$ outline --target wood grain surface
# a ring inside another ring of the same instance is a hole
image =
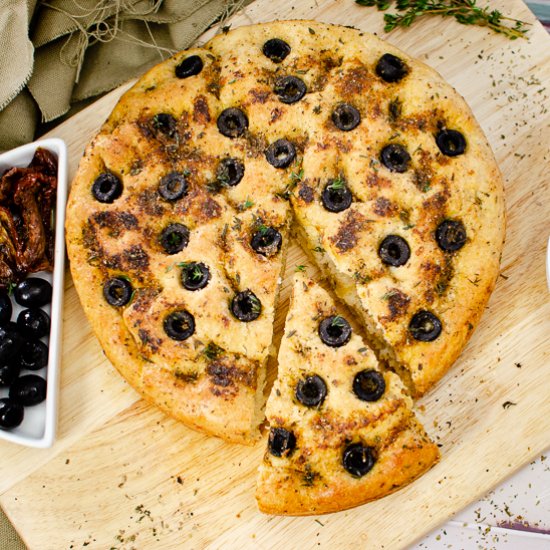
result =
[[[463,26],[451,20],[433,19],[420,22],[411,29],[384,35],[381,15],[372,9],[357,6],[350,0],[257,1],[231,20],[233,26],[276,19],[304,18],[351,25],[376,33],[434,67],[465,96],[486,133],[505,177],[508,226],[501,276],[478,330],[450,373],[419,403],[421,419],[441,447],[442,461],[417,482],[393,495],[350,511],[320,517],[298,518],[268,517],[258,513],[253,496],[256,470],[264,450],[265,440],[253,448],[231,445],[189,430],[143,402],[108,363],[91,331],[67,273],[58,442],[50,450],[29,449],[5,442],[0,443],[0,502],[30,549],[97,548],[340,548],[400,548],[408,545],[500,482],[550,444],[550,307],[544,269],[545,244],[550,233],[549,150],[550,39],[520,0],[494,0],[491,4],[505,12],[534,23],[528,40],[511,41],[482,29]],[[72,176],[85,147],[125,88],[106,96],[50,133],[68,141]],[[288,304],[289,280],[297,264],[304,263],[302,250],[291,246],[276,325],[279,336]]]

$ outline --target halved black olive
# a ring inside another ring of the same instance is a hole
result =
[[[45,379],[37,375],[30,374],[19,377],[11,386],[9,392],[9,398],[20,403],[25,406],[32,406],[41,403],[46,398],[47,390],[47,383]]]
[[[276,168],[286,168],[292,163],[296,155],[296,151],[294,145],[286,139],[279,139],[269,145],[265,152],[266,159],[270,164]]]
[[[264,226],[254,233],[251,239],[250,244],[254,251],[266,257],[271,257],[277,254],[280,250],[282,243],[282,237],[279,231],[272,227],[266,227]]]
[[[11,320],[13,309],[12,305],[11,300],[8,294],[5,290],[0,290],[0,324],[3,325],[7,323]]]
[[[19,363],[22,369],[26,369],[36,371],[48,365],[48,346],[40,340],[32,339],[26,342],[22,348],[19,359]]]
[[[249,124],[248,119],[244,112],[237,108],[226,108],[219,116],[217,120],[217,126],[221,134],[227,137],[233,138],[241,136],[247,129]]]
[[[413,315],[409,324],[409,331],[416,340],[427,342],[433,341],[441,334],[442,328],[442,322],[432,313],[425,310],[421,310]]]
[[[14,291],[14,298],[17,303],[25,307],[40,307],[49,303],[52,297],[52,286],[47,280],[36,277],[29,277],[18,284]]]
[[[245,167],[243,163],[239,160],[235,158],[225,158],[220,161],[217,170],[217,179],[222,185],[231,186],[235,186],[243,179]]]
[[[336,179],[331,179],[325,187],[321,196],[322,203],[325,209],[331,212],[337,213],[345,210],[350,207],[353,198],[352,194],[344,180],[338,178]]]
[[[15,324],[15,329],[10,322],[7,328],[0,329],[0,364],[5,363],[12,359],[20,350],[24,343],[24,339],[20,333],[19,327]]]
[[[467,238],[466,230],[462,222],[458,220],[446,220],[439,224],[436,230],[436,240],[439,246],[442,250],[450,252],[458,250],[463,247],[466,242]]]
[[[108,280],[104,283],[103,292],[105,300],[111,305],[115,307],[121,307],[129,303],[131,299],[133,291],[133,287],[129,280],[121,277],[116,277]]]
[[[379,60],[375,70],[377,75],[387,82],[392,83],[398,82],[408,74],[408,67],[400,58],[386,52]]]
[[[339,105],[338,105],[332,113],[331,117],[333,122],[337,128],[343,131],[350,131],[357,127],[361,121],[361,117],[359,111],[354,106],[344,103]]]
[[[18,377],[20,373],[21,369],[18,361],[14,358],[6,364],[0,366],[0,387],[7,387],[11,385]]]
[[[268,449],[271,454],[277,457],[290,456],[296,447],[296,439],[294,433],[284,428],[271,428],[270,431],[268,441]]]
[[[233,315],[239,320],[243,322],[249,322],[255,320],[260,316],[262,309],[261,302],[253,292],[247,289],[235,295],[231,302],[230,308]]]
[[[122,183],[118,177],[112,173],[106,172],[99,175],[95,180],[92,186],[92,193],[95,199],[100,202],[110,204],[112,203],[121,196],[123,189]]]
[[[183,173],[174,171],[162,177],[159,183],[158,191],[162,198],[168,201],[176,201],[188,194],[188,184],[185,176]]]
[[[190,77],[198,74],[202,71],[203,67],[203,62],[200,56],[196,55],[191,55],[182,60],[175,68],[175,73],[176,77],[182,79]]]
[[[289,76],[281,77],[276,80],[274,88],[274,92],[279,97],[280,101],[286,104],[293,104],[303,98],[307,90],[305,83],[300,78],[290,75]]]
[[[167,254],[172,255],[177,253],[186,248],[189,242],[190,232],[188,228],[184,225],[179,223],[173,223],[164,228],[160,235],[159,240],[162,247]]]
[[[182,285],[183,285],[185,289],[192,291],[199,290],[206,287],[211,277],[210,270],[204,263],[191,262],[186,264],[182,267],[181,276]]]
[[[372,449],[359,443],[348,445],[344,451],[342,460],[344,469],[354,477],[362,477],[368,473],[373,467],[375,463],[375,460]]]
[[[321,339],[326,345],[333,347],[340,347],[346,344],[350,340],[352,333],[352,329],[348,321],[340,315],[336,315],[334,316],[330,316],[324,319],[320,322],[318,331]]]
[[[463,154],[466,149],[466,141],[462,133],[456,130],[448,129],[443,129],[436,136],[436,142],[440,150],[444,155],[454,157]]]
[[[20,311],[17,320],[17,325],[22,334],[38,339],[48,335],[50,331],[50,316],[43,310],[39,308],[31,308]]]
[[[187,339],[193,335],[195,331],[195,321],[193,315],[185,310],[179,310],[171,313],[166,316],[163,322],[163,327],[165,332],[170,338],[178,341],[182,341]]]
[[[154,132],[158,136],[162,135],[171,139],[175,138],[177,134],[177,122],[175,118],[171,115],[166,113],[160,113],[153,116],[150,121],[150,125]]]
[[[323,402],[327,393],[327,387],[323,379],[317,375],[311,375],[302,380],[299,381],[296,387],[295,394],[297,400],[304,405],[308,407],[313,407],[320,406]]]
[[[24,408],[22,404],[9,398],[2,398],[0,401],[0,429],[11,429],[17,427],[22,423],[24,416]]]
[[[354,378],[353,385],[353,391],[360,400],[371,402],[379,400],[385,392],[386,387],[385,380],[382,374],[375,370],[364,370],[357,373]]]
[[[274,62],[279,63],[283,61],[289,54],[291,50],[290,46],[286,42],[282,40],[277,38],[273,38],[265,42],[262,48],[263,54]]]
[[[411,158],[408,152],[403,146],[396,144],[389,144],[382,149],[380,155],[380,160],[390,171],[394,172],[403,173],[407,171]]]
[[[406,264],[410,257],[410,248],[406,240],[397,235],[390,235],[385,237],[379,247],[378,252],[379,256],[384,264],[390,265],[396,267]]]

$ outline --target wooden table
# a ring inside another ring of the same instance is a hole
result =
[[[258,0],[232,21],[233,26],[275,19],[304,18],[356,26],[366,31],[375,32],[434,67],[464,95],[487,134],[506,180],[508,231],[499,281],[478,330],[452,370],[420,404],[420,415],[430,433],[441,445],[442,461],[425,476],[399,493],[350,511],[321,517],[297,518],[267,517],[257,511],[253,496],[256,469],[264,450],[264,441],[252,449],[228,444],[193,432],[144,403],[107,362],[88,325],[67,273],[59,437],[52,449],[36,450],[0,442],[0,502],[30,549],[93,548],[300,548],[325,547],[397,548],[406,546],[471,502],[542,451],[550,441],[550,313],[544,268],[544,251],[550,230],[549,199],[549,144],[550,40],[540,25],[535,22],[527,40],[511,41],[482,29],[436,18],[418,23],[411,29],[384,35],[381,15],[372,9],[356,6],[352,1],[302,0],[297,2]],[[70,152],[70,170],[73,175],[84,147],[124,90],[119,88],[50,133],[66,139]],[[276,328],[280,332],[288,298],[288,278],[302,254],[298,247],[291,248]],[[516,17],[534,22],[532,15],[519,0],[494,0],[491,4]]]

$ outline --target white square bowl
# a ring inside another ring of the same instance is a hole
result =
[[[0,438],[9,441],[28,446],[43,448],[52,446],[56,434],[59,384],[59,368],[61,356],[64,278],[65,243],[64,227],[67,192],[67,149],[64,141],[57,138],[49,138],[27,144],[0,155],[0,175],[12,167],[28,167],[37,148],[41,147],[50,151],[57,157],[58,164],[57,183],[57,195],[55,215],[55,232],[54,265],[53,273],[45,272],[34,274],[49,281],[53,288],[51,307],[43,307],[50,314],[51,320],[50,334],[45,339],[49,346],[48,366],[37,373],[47,379],[47,398],[40,404],[30,407],[25,407],[25,417],[20,426],[11,430],[0,430]],[[13,301],[13,320],[23,308]],[[6,388],[0,388],[0,397],[6,397],[8,392]]]

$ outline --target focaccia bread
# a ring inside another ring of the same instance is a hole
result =
[[[373,352],[353,329],[327,292],[310,279],[297,274],[278,357],[278,376],[266,406],[266,415],[271,427],[266,454],[260,467],[256,496],[260,510],[267,513],[290,515],[319,514],[343,510],[384,496],[399,489],[421,475],[437,461],[439,454],[437,446],[430,441],[412,410],[412,401],[398,376],[391,372],[383,372]]]
[[[72,185],[67,212],[67,245],[74,282],[85,311],[106,354],[123,376],[146,398],[186,424],[231,441],[250,443],[259,435],[266,361],[272,347],[273,319],[291,223],[302,242],[346,302],[359,314],[380,355],[418,395],[423,393],[447,371],[474,330],[497,275],[504,230],[503,198],[501,178],[482,132],[463,100],[436,72],[375,37],[357,30],[307,21],[284,21],[244,27],[217,36],[202,47],[179,53],[147,72],[122,98],[86,151]]]

